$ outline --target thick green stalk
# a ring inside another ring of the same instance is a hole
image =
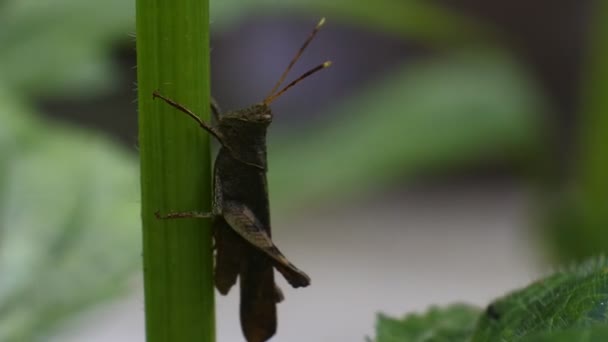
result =
[[[209,117],[209,21],[208,0],[137,0],[137,58],[142,200],[143,244],[146,332],[148,342],[215,341],[211,235],[209,222],[205,220],[186,219],[180,220],[157,220],[153,214],[159,212],[199,210],[208,212],[211,200],[209,137],[193,120],[160,100],[153,100],[152,94],[155,89],[191,109],[206,121]]]

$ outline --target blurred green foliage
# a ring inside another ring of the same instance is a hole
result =
[[[333,22],[342,22],[372,30],[401,36],[411,40],[417,40],[436,47],[455,47],[460,48],[467,45],[491,45],[496,37],[492,27],[465,17],[447,9],[423,0],[407,0],[403,1],[385,0],[375,1],[371,7],[369,1],[357,0],[336,0],[332,1],[318,0],[285,0],[280,2],[272,0],[244,1],[239,0],[211,1],[213,29],[219,30],[237,24],[239,20],[255,15],[302,15],[318,17],[328,17]]]
[[[137,268],[140,251],[138,223],[137,168],[133,156],[99,136],[68,127],[61,127],[34,117],[31,110],[15,93],[0,91],[0,213],[0,302],[0,341],[31,341],[47,335],[50,328],[73,313],[123,290]]]
[[[529,158],[540,124],[537,114],[543,109],[538,94],[521,69],[506,55],[497,51],[484,50],[469,54],[461,53],[451,54],[437,60],[410,65],[361,90],[360,93],[337,105],[325,116],[335,119],[300,135],[290,131],[290,136],[273,140],[269,151],[272,164],[269,175],[273,206],[280,215],[284,209],[296,209],[319,200],[338,200],[338,197],[347,198],[355,193],[361,194],[370,189],[430,169],[452,168],[487,157],[516,161]],[[296,155],[298,163],[292,162]]]
[[[442,309],[434,308],[423,315],[411,314],[400,320],[380,316],[377,323],[375,342],[412,342],[469,341],[473,342],[514,341],[608,341],[608,271],[608,261],[604,258],[597,258],[547,277],[492,303],[484,312],[465,305],[455,305]]]
[[[551,243],[553,256],[560,261],[581,260],[600,253],[608,253],[608,181],[608,154],[605,149],[608,144],[608,95],[608,38],[608,2],[600,1],[595,4],[596,8],[591,19],[589,38],[589,46],[583,67],[583,75],[584,83],[582,88],[581,115],[579,151],[579,156],[572,168],[574,176],[557,190],[562,192],[555,195],[555,189],[550,189],[547,197],[555,197],[547,204],[545,235]]]
[[[111,48],[120,42],[129,42],[129,34],[134,33],[134,1],[110,0],[99,3],[75,0],[57,0],[50,2],[43,2],[35,0],[8,0],[0,2],[0,88],[5,86],[15,91],[20,95],[46,95],[63,96],[94,95],[111,86],[118,78],[110,58]]]
[[[100,94],[119,79],[109,55],[116,44],[132,44],[134,2],[126,1],[84,2],[76,0],[59,0],[48,3],[32,0],[9,0],[0,2],[0,198],[0,272],[6,276],[0,278],[0,341],[22,340],[45,335],[74,312],[116,294],[140,265],[140,238],[136,159],[99,136],[39,120],[32,104],[35,96],[58,97]],[[371,7],[367,1],[326,0],[253,1],[219,0],[212,2],[212,28],[217,32],[233,27],[250,15],[285,15],[326,16],[336,21],[421,42],[444,53],[423,63],[399,67],[391,75],[363,86],[358,94],[329,110],[326,116],[335,120],[314,131],[303,133],[298,142],[280,138],[271,150],[271,192],[279,214],[319,199],[329,200],[368,190],[374,182],[386,183],[432,168],[453,167],[493,155],[513,161],[528,160],[535,153],[541,128],[540,116],[545,110],[545,101],[529,75],[501,45],[494,28],[459,15],[427,1],[376,0]],[[598,57],[587,73],[605,69],[607,59]],[[590,239],[605,235],[603,221],[594,227]],[[603,103],[598,102],[587,110],[601,116]],[[593,85],[599,85],[608,78],[602,71]],[[608,171],[599,166],[592,174],[604,176]],[[293,182],[289,179],[315,179],[313,183]],[[298,166],[293,165],[293,155],[298,155]],[[597,52],[605,55],[605,45]]]

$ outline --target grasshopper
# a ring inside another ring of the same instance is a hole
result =
[[[267,161],[266,134],[273,117],[270,104],[289,89],[307,77],[331,65],[329,60],[313,68],[279,90],[287,75],[324,23],[324,17],[319,22],[291,61],[269,94],[262,102],[243,109],[222,114],[213,100],[211,109],[217,123],[211,124],[204,121],[186,107],[156,91],[152,98],[158,98],[190,117],[217,140],[221,146],[214,162],[212,212],[174,212],[164,215],[156,214],[159,219],[192,218],[211,219],[214,233],[215,253],[214,287],[225,296],[240,277],[240,316],[243,333],[248,342],[264,342],[275,334],[277,326],[276,304],[284,299],[281,290],[275,285],[273,268],[277,269],[294,289],[310,285],[310,278],[290,262],[272,241],[267,180]]]

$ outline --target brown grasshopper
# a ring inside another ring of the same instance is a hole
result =
[[[289,64],[270,93],[262,102],[243,109],[220,115],[220,111],[212,100],[212,111],[216,120],[215,125],[204,122],[194,113],[174,100],[165,97],[157,91],[153,93],[153,98],[159,98],[192,118],[221,144],[214,165],[213,188],[214,195],[212,212],[175,212],[162,216],[157,213],[157,217],[163,219],[186,218],[205,218],[212,219],[216,252],[214,282],[219,292],[225,296],[240,276],[241,303],[240,310],[242,330],[248,342],[263,342],[272,337],[276,331],[277,323],[276,303],[284,299],[280,289],[275,285],[273,267],[277,269],[294,288],[305,287],[310,284],[310,278],[287,259],[272,241],[271,234],[267,179],[266,133],[273,117],[269,105],[286,91],[308,76],[331,65],[329,61],[316,66],[279,90],[288,73],[325,22],[321,19]]]

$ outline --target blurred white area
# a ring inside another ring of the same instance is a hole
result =
[[[346,207],[337,205],[320,211],[303,213],[296,222],[275,222],[275,240],[292,261],[312,277],[312,285],[307,289],[293,290],[280,278],[280,283],[287,299],[279,305],[279,329],[273,341],[310,342],[363,341],[366,335],[373,336],[376,314],[382,312],[397,317],[415,311],[420,312],[435,304],[440,305],[463,302],[484,306],[491,300],[509,291],[526,285],[540,275],[536,245],[528,229],[531,218],[531,195],[522,184],[487,182],[444,186],[425,186]],[[144,314],[141,282],[137,281],[132,295],[81,317],[81,323],[64,333],[57,341],[70,342],[144,341]],[[233,290],[228,297],[217,296],[217,342],[243,341],[238,320],[238,291]]]

